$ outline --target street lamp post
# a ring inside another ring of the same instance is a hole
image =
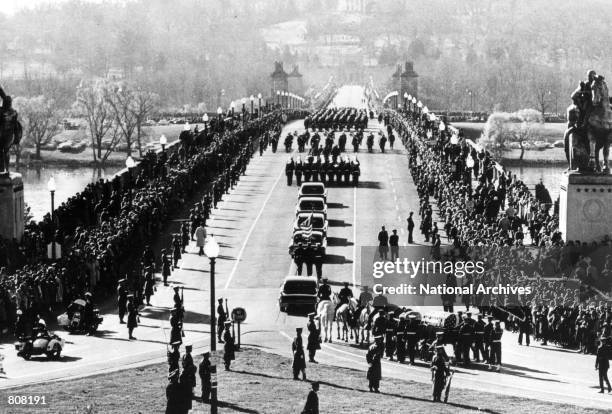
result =
[[[260,93],[259,92],[257,96],[258,98],[258,116],[261,116],[262,110],[261,111],[261,106],[262,94]]]
[[[219,254],[219,246],[212,234],[211,236],[207,241],[204,247],[204,253],[210,260],[210,333],[210,344],[211,352],[216,350],[216,334],[215,330],[216,326],[215,299],[215,261]]]
[[[280,93],[282,93],[278,90],[276,91],[277,101],[277,105],[280,105]]]
[[[252,94],[249,99],[250,99],[250,113],[251,117],[253,115],[254,107],[254,97]]]
[[[160,137],[159,141],[162,149],[162,152],[165,152],[165,147],[167,143],[167,139],[165,135],[163,133]]]
[[[56,185],[53,175],[49,180],[47,186],[51,196],[51,218],[53,230],[52,239],[52,259],[54,260],[56,259],[55,236],[55,225],[54,202],[54,197],[56,189]]]
[[[207,124],[209,120],[208,115],[205,113],[202,118],[204,124],[205,132],[207,131]]]

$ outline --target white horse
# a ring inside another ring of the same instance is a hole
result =
[[[367,306],[361,310],[359,317],[359,326],[360,340],[360,344],[364,344],[363,343],[365,339],[367,345],[370,343],[370,330],[367,328],[369,316],[372,310],[371,306],[371,302],[368,302]]]
[[[332,334],[334,314],[334,310],[335,306],[331,300],[323,300],[318,303],[317,310],[317,314],[319,318],[322,334],[324,334],[324,342],[332,342]]]
[[[354,298],[350,298],[348,304],[343,304],[339,306],[335,314],[336,315],[337,329],[337,340],[343,340],[348,343],[349,336],[352,341],[353,337],[353,333],[355,325],[352,320],[352,313],[357,307],[357,302]],[[337,303],[339,302],[338,295],[334,293],[334,302]],[[340,326],[342,323],[342,339],[340,333]],[[355,334],[357,337],[357,332]]]

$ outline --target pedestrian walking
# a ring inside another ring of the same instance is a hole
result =
[[[198,255],[200,256],[204,255],[204,251],[203,250],[205,244],[206,236],[206,230],[202,224],[199,224],[195,231],[196,241],[196,245],[198,248]]]

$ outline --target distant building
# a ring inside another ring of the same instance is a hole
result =
[[[418,74],[415,72],[412,61],[406,61],[403,70],[401,64],[397,64],[396,70],[392,76],[393,82],[392,82],[399,94],[399,98],[398,102],[403,102],[403,97],[405,93],[409,94],[418,99]]]
[[[289,74],[285,71],[283,67],[283,63],[279,61],[275,61],[275,68],[274,72],[270,75],[271,83],[271,96],[274,101],[276,99],[277,91],[289,91],[288,78]]]
[[[303,81],[303,77],[299,70],[298,65],[294,65],[292,72],[288,74],[287,80],[288,82],[288,91],[299,95],[303,95],[304,90]]]

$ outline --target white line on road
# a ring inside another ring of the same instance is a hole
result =
[[[261,208],[251,226],[245,238],[236,260],[224,287],[224,290],[227,290],[233,278],[250,237],[259,220],[265,209],[278,183],[284,174],[284,169],[281,169],[279,174],[267,196]]]
[[[356,261],[357,239],[357,188],[355,185],[354,189],[353,200],[354,211],[353,220],[353,242],[352,273],[353,289],[357,288],[356,287]]]

